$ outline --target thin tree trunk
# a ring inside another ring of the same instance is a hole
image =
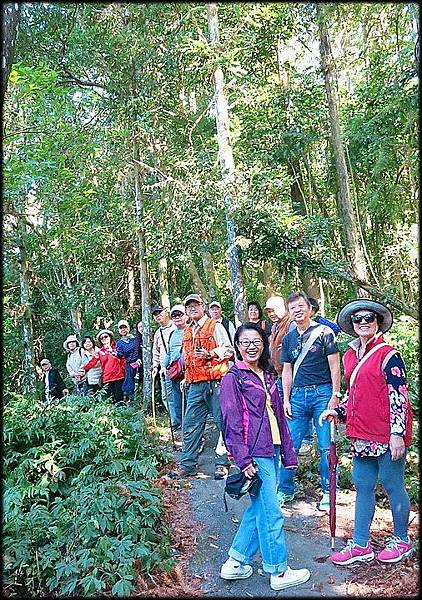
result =
[[[191,258],[187,258],[185,265],[190,275],[192,280],[195,293],[197,293],[203,298],[205,302],[208,302],[208,298],[207,291],[201,279],[195,264]]]
[[[202,247],[201,252],[202,263],[206,277],[208,288],[208,297],[210,301],[217,298],[217,289],[216,276],[212,257],[211,253]]]
[[[141,192],[141,173],[139,165],[135,162],[134,169],[135,204],[136,222],[136,234],[139,258],[140,285],[141,305],[141,311],[143,326],[143,344],[142,357],[144,374],[143,385],[143,405],[148,407],[152,392],[152,379],[151,375],[152,363],[151,336],[150,319],[151,319],[149,286],[149,278],[145,255],[145,238],[143,224],[143,202]],[[135,161],[140,161],[139,148],[134,143],[133,152]]]
[[[355,215],[353,209],[351,198],[343,143],[338,114],[337,84],[331,47],[326,24],[324,20],[323,7],[316,4],[317,17],[319,31],[321,60],[323,69],[329,114],[331,137],[336,169],[337,180],[339,192],[339,204],[344,230],[346,245],[346,250],[351,266],[355,280],[366,282],[368,278],[365,260],[362,250],[359,244],[359,238]],[[365,289],[357,290],[358,295],[367,295]]]
[[[22,323],[21,328],[24,353],[23,356],[23,389],[25,393],[34,389],[36,380],[35,361],[33,346],[33,334],[31,308],[31,302],[28,269],[27,255],[24,240],[24,225],[20,225],[21,233],[18,244],[19,285],[20,287],[20,304],[23,308]]]
[[[134,271],[133,266],[129,265],[127,268],[127,273],[128,295],[128,305],[130,309],[134,308],[136,303],[135,294],[135,286]]]
[[[263,276],[263,282],[265,289],[265,295],[267,299],[274,294],[274,279],[275,271],[273,263],[271,261],[267,260],[263,266],[262,272]]]
[[[232,214],[234,207],[234,177],[235,169],[232,149],[229,136],[229,119],[227,101],[224,90],[224,76],[221,67],[217,66],[213,74],[215,90],[216,106],[216,120],[220,167],[222,174],[223,194],[228,242],[228,256],[229,270],[231,277],[231,289],[235,315],[242,323],[246,314],[246,306],[239,253],[236,244],[236,229]],[[207,7],[208,23],[211,47],[217,50],[219,43],[217,8],[216,3],[209,3]]]
[[[19,19],[20,7],[20,3],[4,3],[1,8],[2,14],[2,36],[3,40],[2,45],[2,74],[1,97],[1,104],[3,104],[6,92],[10,72],[13,61],[14,50],[17,34]]]
[[[168,283],[167,271],[168,271],[167,259],[164,257],[160,258],[158,267],[159,283],[160,292],[161,304],[164,307],[170,308],[169,290]]]

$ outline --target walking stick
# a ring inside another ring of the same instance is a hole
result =
[[[152,377],[152,413],[154,429],[157,430],[156,418],[155,409],[155,374],[153,374]]]
[[[169,416],[169,423],[171,435],[173,450],[177,449],[176,448],[175,442],[173,429],[172,424],[170,411],[169,406],[168,395],[168,391],[166,388],[165,398],[166,408],[168,412]]]
[[[183,440],[184,423],[185,415],[185,379],[184,379],[180,382],[181,396],[182,404],[181,402],[182,418],[181,423],[182,435],[182,442]]]

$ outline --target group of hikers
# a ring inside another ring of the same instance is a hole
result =
[[[259,494],[252,496],[219,574],[225,579],[243,579],[252,576],[252,558],[260,550],[264,571],[270,575],[270,588],[279,590],[305,582],[311,577],[308,569],[289,568],[282,507],[294,500],[296,491],[295,474],[302,442],[315,431],[319,455],[319,470],[322,495],[318,507],[320,511],[329,511],[330,491],[328,456],[330,440],[329,420],[345,422],[353,461],[352,477],[356,490],[354,536],[341,551],[332,554],[331,560],[336,566],[369,561],[376,557],[370,542],[370,528],[375,510],[375,486],[379,479],[388,495],[393,518],[394,532],[376,558],[382,562],[396,562],[412,553],[413,547],[408,535],[410,503],[404,484],[406,448],[411,444],[412,408],[408,398],[405,366],[397,350],[383,340],[383,334],[390,329],[393,319],[391,311],[381,303],[365,298],[347,303],[339,312],[336,323],[317,316],[318,303],[303,292],[294,292],[285,300],[279,296],[270,296],[264,307],[271,325],[263,318],[263,310],[257,301],[249,301],[247,321],[237,327],[223,317],[221,303],[214,301],[207,307],[200,295],[193,293],[169,310],[161,305],[153,306],[151,313],[159,326],[154,335],[152,375],[160,377],[162,397],[166,399],[173,430],[179,433],[183,442],[178,466],[167,474],[169,478],[179,480],[196,475],[207,419],[210,414],[221,435],[215,450],[214,479],[225,479],[234,465],[250,479],[258,475],[262,482]],[[133,401],[136,371],[141,367],[142,328],[138,325],[137,336],[131,335],[127,321],[117,323],[120,337],[116,344],[111,330],[101,330],[94,340],[86,335],[80,347],[76,336],[69,336],[63,345],[69,353],[67,368],[76,388],[88,393],[97,389],[100,379],[114,402]],[[341,393],[341,362],[336,337],[340,330],[354,338],[343,357],[343,367],[347,393]],[[79,347],[81,356],[72,358]]]

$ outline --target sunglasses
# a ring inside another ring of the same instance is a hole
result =
[[[176,311],[170,314],[172,315],[169,315],[173,318],[174,317],[178,317],[183,316],[184,313],[183,313],[179,311]]]
[[[371,323],[375,321],[377,315],[373,312],[369,312],[369,313],[358,315],[353,314],[350,318],[351,318],[352,323],[354,323],[359,324],[363,322],[367,323]]]
[[[99,340],[100,338],[100,340],[109,338],[110,336],[107,334],[103,334],[105,335],[100,336]]]

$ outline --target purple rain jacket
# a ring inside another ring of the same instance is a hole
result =
[[[270,424],[266,408],[266,395],[260,378],[248,366],[246,362],[236,360],[235,364],[221,380],[220,401],[223,420],[224,441],[227,448],[233,456],[236,463],[241,470],[245,469],[252,461],[251,451],[255,457],[272,457],[274,453]],[[273,410],[277,420],[281,439],[281,456],[282,464],[288,468],[296,468],[298,463],[275,379],[270,373],[264,371],[264,376],[271,399]],[[259,429],[264,411],[261,429]]]

